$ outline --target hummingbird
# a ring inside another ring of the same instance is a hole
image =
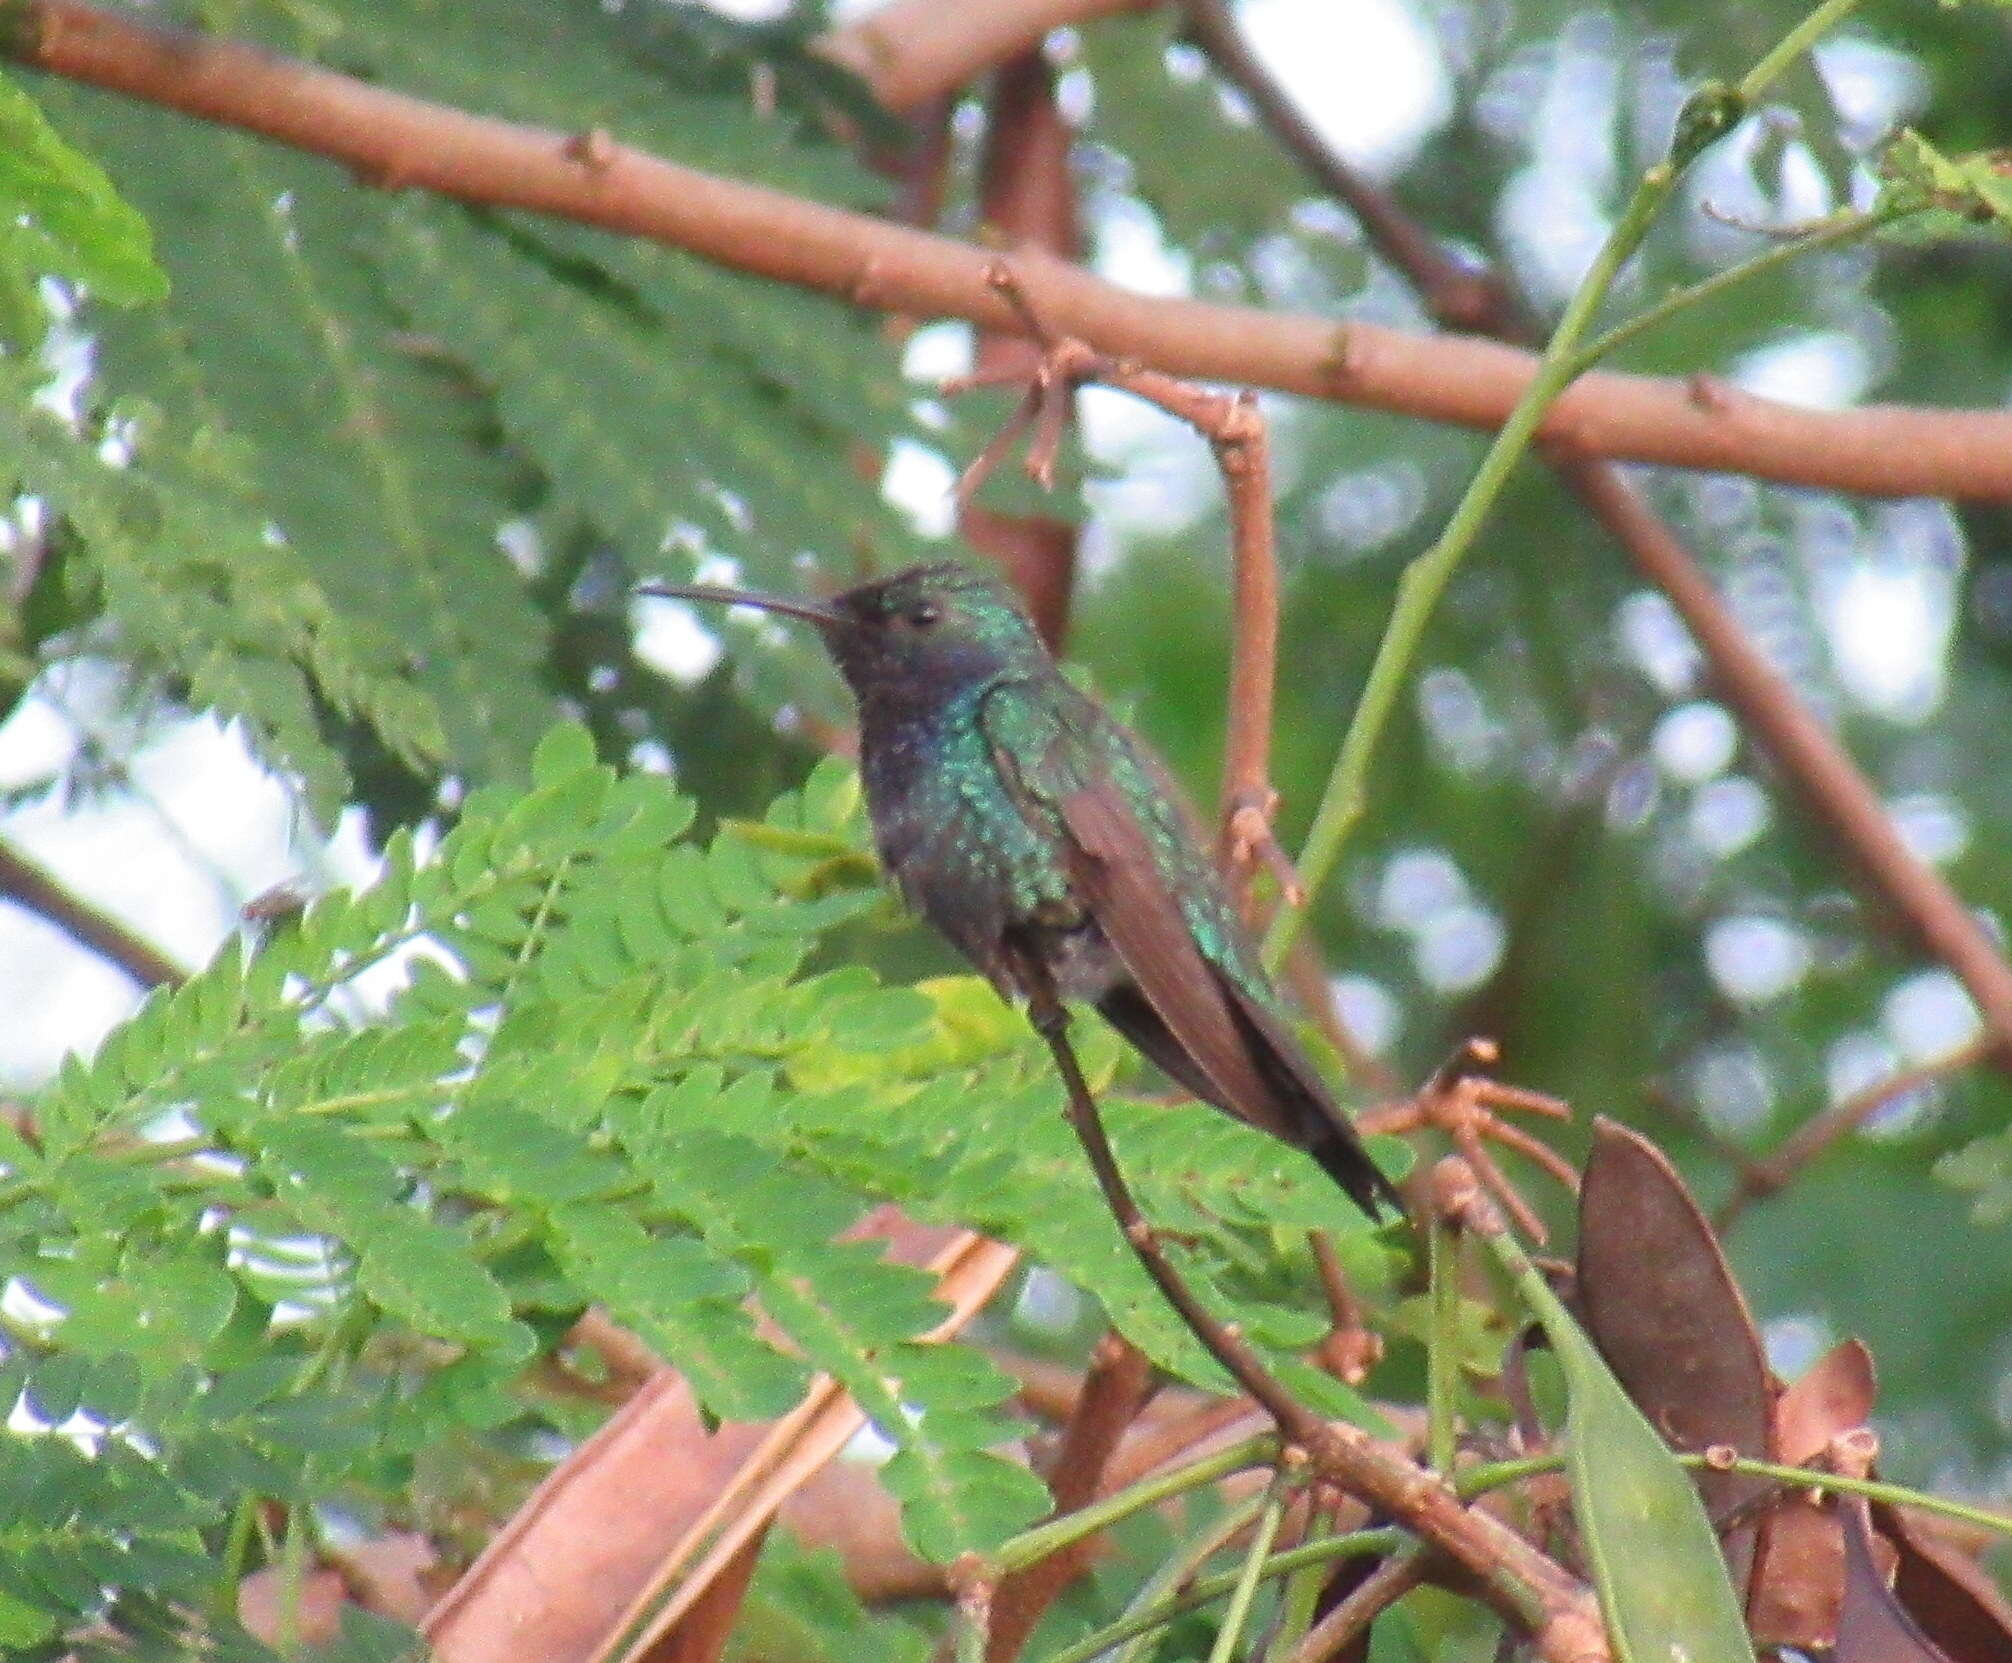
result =
[[[1139,738],[1063,675],[1015,593],[999,578],[955,562],[924,563],[816,602],[712,586],[639,585],[638,593],[764,609],[814,624],[859,707],[860,772],[879,857],[907,902],[1008,999],[1058,1010],[1057,997],[1090,1003],[1138,1051],[1194,1096],[1306,1151],[1371,1218],[1401,1203],[1293,1035],[1287,1010],[1164,768]]]

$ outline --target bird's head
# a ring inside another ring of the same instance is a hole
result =
[[[963,687],[988,683],[1002,676],[1038,674],[1053,664],[1029,616],[1012,590],[999,578],[967,565],[946,561],[919,565],[844,591],[818,602],[708,586],[639,585],[638,593],[759,608],[815,624],[853,692],[863,704],[896,688],[924,690],[938,698]]]

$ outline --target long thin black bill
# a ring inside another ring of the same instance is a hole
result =
[[[849,621],[843,613],[818,603],[710,585],[673,585],[652,581],[637,584],[634,592],[643,595],[757,608],[803,619],[823,627],[841,627]]]

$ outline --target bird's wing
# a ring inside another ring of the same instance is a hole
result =
[[[990,690],[980,708],[980,719],[1001,773],[1024,813],[1044,817],[1060,834],[1074,888],[1148,1005],[1198,1074],[1212,1087],[1207,1097],[1290,1144],[1305,1145],[1305,1130],[1291,1122],[1275,1091],[1260,1071],[1239,1019],[1238,1002],[1198,946],[1183,907],[1164,874],[1169,864],[1179,868],[1187,851],[1162,848],[1109,776],[1112,758],[1093,742],[1094,710],[1050,688],[1008,681]],[[1194,1085],[1192,1073],[1169,1069]]]

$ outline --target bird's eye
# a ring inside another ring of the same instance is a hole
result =
[[[911,628],[920,630],[929,628],[939,620],[940,610],[934,603],[925,601],[914,605],[905,613],[905,621]]]

